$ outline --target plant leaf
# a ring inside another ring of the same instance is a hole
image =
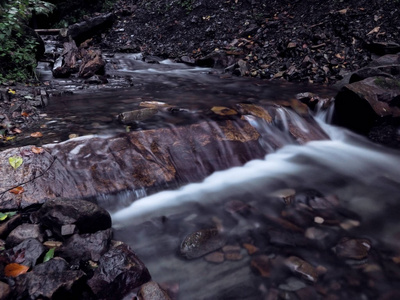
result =
[[[6,220],[6,219],[11,217],[15,215],[17,213],[15,212],[11,212],[1,213],[0,211],[0,221],[2,221]]]
[[[12,156],[14,157],[9,157],[9,161],[10,165],[14,168],[14,170],[21,166],[23,162],[23,161],[22,157],[18,156]]]
[[[55,248],[51,248],[45,255],[43,261],[43,263],[48,261],[54,257]]]
[[[24,192],[24,188],[20,186],[17,187],[10,190],[10,193],[17,194],[15,195],[22,194]]]
[[[15,263],[11,263],[5,266],[4,271],[5,276],[10,277],[17,277],[18,275],[25,274],[29,269],[29,267]]]

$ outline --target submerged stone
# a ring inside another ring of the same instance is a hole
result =
[[[149,282],[142,285],[138,294],[138,296],[139,300],[169,300],[171,299],[168,295],[156,282],[152,281]]]
[[[224,246],[226,242],[225,239],[219,232],[216,228],[209,229],[203,229],[187,235],[181,244],[180,249],[180,254],[184,257],[188,259],[192,259],[200,257],[206,254],[216,250]]]

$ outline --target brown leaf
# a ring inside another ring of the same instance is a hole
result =
[[[15,188],[14,188],[10,190],[10,193],[17,194],[15,195],[22,194],[24,192],[24,188],[20,186]]]
[[[39,138],[43,136],[44,135],[40,132],[35,132],[30,135],[32,137]]]
[[[234,110],[226,107],[219,106],[215,106],[210,109],[216,114],[224,116],[231,115],[235,115],[238,113]]]
[[[380,27],[378,26],[373,29],[368,33],[366,34],[369,35],[374,33],[378,33],[380,29]]]
[[[29,267],[15,263],[11,263],[5,266],[4,272],[5,276],[10,277],[16,277],[22,274],[26,274],[29,269]]]
[[[40,154],[44,152],[44,149],[40,147],[33,146],[31,149],[32,152],[36,154]]]
[[[30,116],[29,115],[29,113],[25,112],[21,112],[21,116],[26,117]]]

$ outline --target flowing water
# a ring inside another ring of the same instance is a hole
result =
[[[288,120],[295,122],[300,129],[306,131],[300,117],[281,107],[273,124],[247,119],[264,137],[274,135],[283,147],[277,150],[259,140],[268,155],[263,159],[249,161],[245,165],[214,173],[202,181],[189,184],[175,190],[165,191],[149,195],[145,189],[124,192],[117,195],[102,195],[96,200],[110,210],[110,201],[119,201],[124,208],[113,209],[112,214],[115,230],[114,238],[128,243],[145,263],[154,279],[178,299],[310,299],[337,297],[332,299],[375,299],[397,289],[400,282],[399,253],[400,180],[400,152],[373,144],[361,137],[342,129],[326,124],[326,111],[316,118],[331,140],[313,141],[303,145],[295,145],[288,133]],[[48,108],[45,122],[42,127],[53,142],[67,139],[69,134],[114,134],[124,132],[127,128],[114,121],[119,112],[138,108],[141,101],[162,101],[185,109],[190,115],[177,118],[161,114],[128,129],[138,130],[185,124],[206,118],[204,112],[212,106],[221,105],[230,107],[239,102],[258,103],[290,100],[298,92],[308,91],[313,87],[295,86],[211,75],[208,70],[173,64],[167,61],[151,66],[133,57],[110,56],[108,74],[130,77],[131,87],[122,86],[97,93],[83,92],[79,95],[58,97]],[[187,235],[197,231],[217,229],[226,246],[207,258],[185,259],[179,253],[180,245]],[[289,266],[287,259],[293,256],[300,258],[315,268],[299,272]],[[318,92],[330,95],[332,91],[314,88]],[[118,87],[118,77],[111,83]],[[50,135],[60,131],[61,135]]]

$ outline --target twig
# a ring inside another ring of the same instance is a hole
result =
[[[8,189],[1,192],[0,193],[0,200],[4,195],[5,193],[13,189],[31,182],[42,176],[51,168],[55,161],[56,161],[57,157],[53,157],[53,159],[51,163],[47,168],[47,169],[42,172],[42,173],[27,181],[23,182]]]

